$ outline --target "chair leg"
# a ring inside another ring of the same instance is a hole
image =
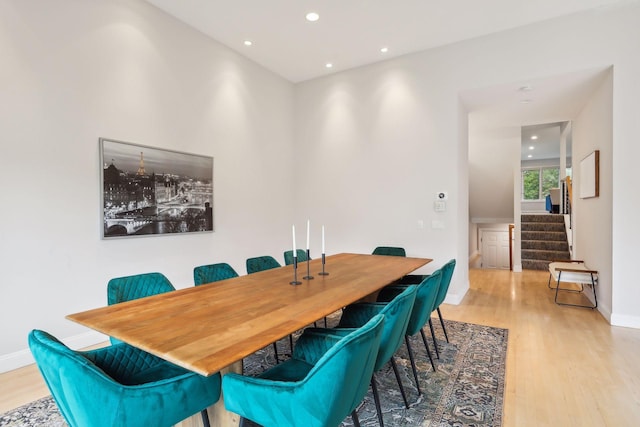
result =
[[[210,427],[209,419],[207,410],[205,407],[205,409],[201,411],[201,413],[203,424],[204,427]]]
[[[273,344],[274,352],[275,356],[276,364],[278,364],[280,363],[279,359],[277,346],[277,342],[274,342]]]
[[[447,333],[441,312],[439,307],[438,306],[437,311],[440,321],[441,325],[443,329],[444,333],[447,343],[449,343],[449,341]]]
[[[325,328],[329,327],[327,325],[327,318],[325,315],[324,320],[324,326]]]
[[[360,427],[359,419],[357,415],[357,411],[354,409],[351,414],[351,417],[353,421],[354,425],[354,427]]]
[[[429,324],[430,330],[434,344],[437,359],[440,359],[439,351],[436,339],[432,321],[430,317],[428,322]]]
[[[421,334],[423,342],[424,343],[427,354],[433,370],[435,372],[436,370],[432,356],[432,355],[428,346],[426,336],[423,329],[420,329]]]
[[[419,380],[416,366],[412,349],[410,343],[409,338],[406,334],[405,337],[405,342],[407,347],[408,353],[412,368],[416,384],[416,386],[419,396],[421,392],[419,384]]]
[[[409,409],[409,405],[406,396],[397,367],[396,363],[393,357],[393,355],[390,360],[390,362],[397,380],[405,405],[406,408]]]
[[[377,388],[375,377],[375,375],[373,375],[371,381],[371,385],[375,404],[378,418],[380,427],[384,427],[383,417],[382,416],[382,412],[380,404],[380,400]]]

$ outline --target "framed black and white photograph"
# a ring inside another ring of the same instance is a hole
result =
[[[101,166],[103,239],[182,233],[205,232],[213,232],[213,157],[162,149],[131,143],[101,138],[99,141]]]
[[[580,164],[580,198],[586,199],[587,198],[599,197],[599,150],[595,150],[583,159]]]

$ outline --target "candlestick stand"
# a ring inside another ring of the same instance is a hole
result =
[[[297,256],[295,255],[295,251],[292,253],[294,254],[293,258],[293,262],[294,280],[289,283],[292,285],[299,285],[303,282],[298,281],[297,278]]]
[[[329,275],[329,273],[327,272],[325,272],[325,253],[322,253],[322,271],[319,273],[317,274],[322,275]]]
[[[310,264],[309,266],[310,260],[310,250],[308,249],[306,250],[306,254],[307,262],[306,260],[307,268],[307,275],[303,277],[303,279],[308,280],[314,279],[314,277],[310,275]]]

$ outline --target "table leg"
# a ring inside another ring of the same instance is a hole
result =
[[[238,427],[240,422],[240,416],[234,413],[227,411],[224,405],[224,397],[222,394],[219,401],[207,408],[210,425],[217,427]],[[198,413],[183,421],[177,424],[176,427],[202,427],[203,425],[201,413]],[[241,360],[231,365],[224,368],[219,372],[223,376],[229,372],[242,373],[242,360]]]

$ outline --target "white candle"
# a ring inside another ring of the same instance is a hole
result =
[[[322,227],[322,254],[325,254],[325,233],[324,224]]]
[[[306,249],[309,250],[310,248],[310,220],[308,220],[307,223],[307,244]]]
[[[296,257],[296,247],[295,230],[295,225],[292,225],[292,243],[293,253],[293,257]]]

